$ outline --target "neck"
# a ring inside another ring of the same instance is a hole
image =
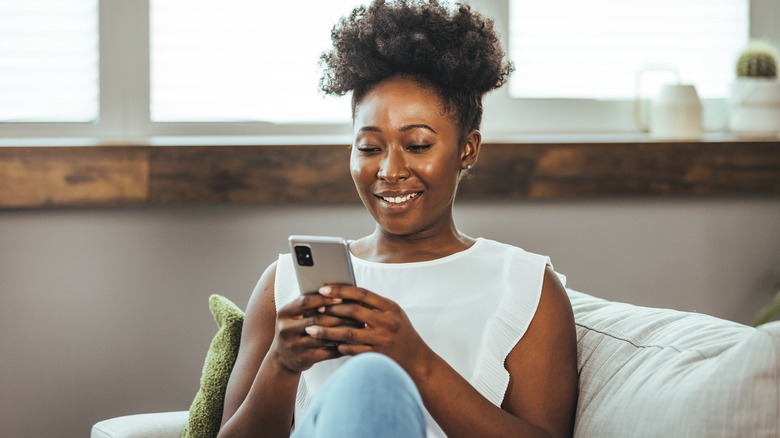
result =
[[[366,260],[385,263],[406,263],[432,260],[448,256],[466,249],[473,245],[475,240],[459,232],[453,224],[445,231],[440,230],[434,233],[422,232],[407,236],[400,236],[387,233],[378,226],[372,234],[355,242],[352,248],[355,255]]]

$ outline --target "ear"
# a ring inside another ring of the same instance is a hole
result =
[[[481,147],[481,134],[479,130],[472,130],[465,138],[465,143],[460,152],[461,166],[461,170],[468,170],[476,163]]]

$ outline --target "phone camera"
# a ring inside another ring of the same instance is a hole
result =
[[[310,247],[301,245],[295,245],[294,249],[297,261],[300,266],[313,266],[314,263]]]

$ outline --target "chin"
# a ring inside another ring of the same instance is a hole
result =
[[[386,221],[377,221],[379,229],[386,235],[404,239],[422,236],[432,229],[429,227],[420,227],[418,222],[401,224],[399,223],[389,223]]]

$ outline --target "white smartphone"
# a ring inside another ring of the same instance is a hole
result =
[[[326,284],[337,284],[356,285],[347,241],[342,238],[338,237],[293,235],[289,237],[289,244],[294,260],[295,270],[299,285],[301,294],[313,293]]]

